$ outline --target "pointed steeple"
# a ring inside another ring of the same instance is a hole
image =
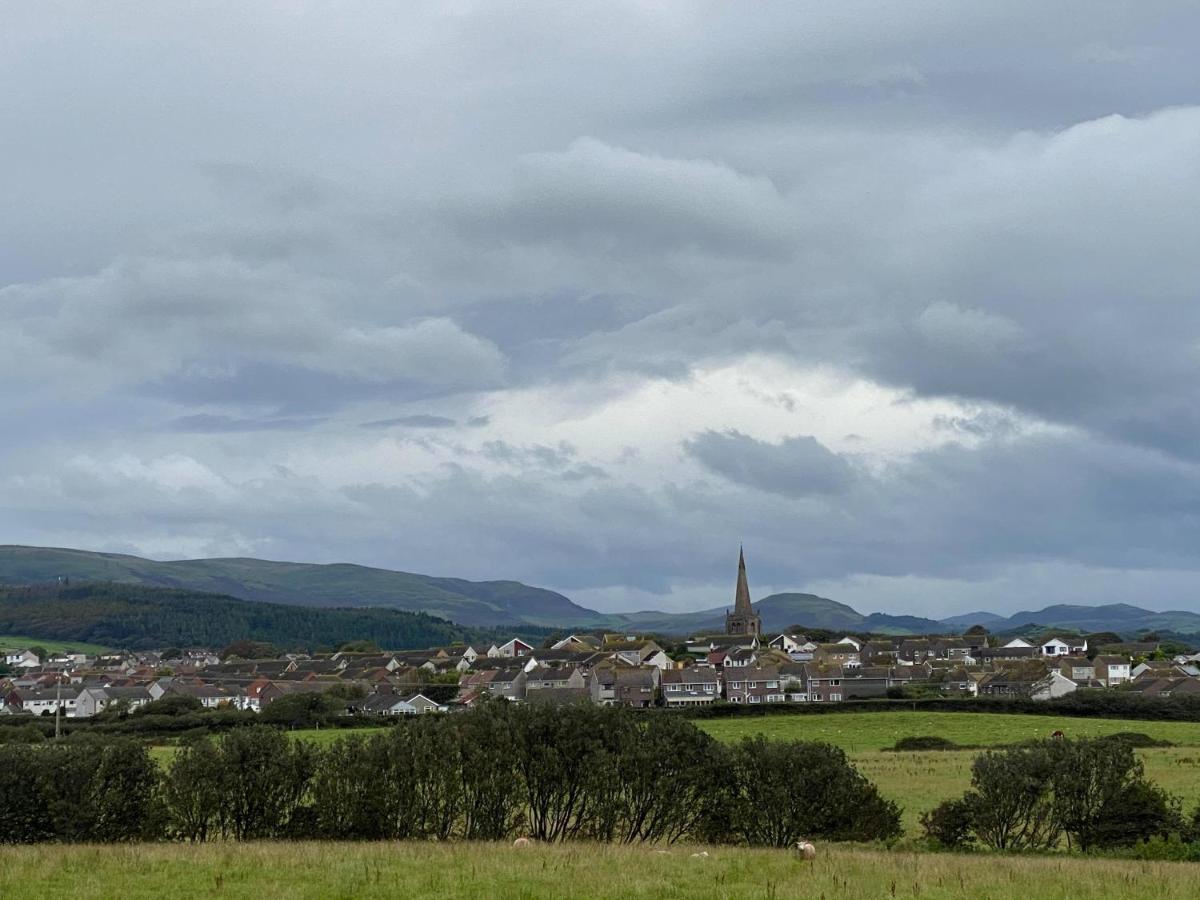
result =
[[[734,611],[735,614],[751,614],[752,610],[746,572],[743,547],[739,547],[739,559]]]

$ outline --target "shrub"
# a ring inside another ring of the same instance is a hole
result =
[[[910,736],[898,739],[891,748],[884,748],[894,752],[919,751],[951,751],[965,749],[969,749],[957,744],[950,740],[939,736]]]
[[[974,837],[975,808],[972,802],[965,798],[946,800],[933,809],[922,814],[920,820],[926,838],[941,847],[948,849],[961,849],[973,843]]]
[[[900,810],[893,802],[882,799],[875,787],[852,766],[841,749],[820,742],[769,742],[761,736],[743,741],[733,754],[735,781],[732,807],[734,828],[749,845],[788,847],[802,838],[863,841],[895,839],[900,833]]]

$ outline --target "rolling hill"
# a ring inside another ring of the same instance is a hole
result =
[[[413,612],[422,612],[468,626],[536,626],[575,627],[609,625],[610,617],[577,605],[559,593],[510,581],[475,582],[393,571],[350,564],[309,564],[239,558],[158,562],[134,556],[67,549],[0,545],[0,584],[45,584],[63,579],[154,586],[227,595],[253,601],[316,607],[380,607]]]
[[[685,613],[650,611],[607,615],[581,606],[559,593],[513,581],[474,581],[401,572],[350,564],[311,564],[240,558],[160,562],[127,555],[64,549],[0,545],[0,585],[108,582],[218,595],[262,603],[325,609],[376,608],[428,615],[467,627],[519,630],[532,627],[571,630],[603,629],[651,632],[674,636],[723,629],[726,606]],[[1099,606],[1055,605],[1005,616],[983,611],[958,615],[939,621],[917,616],[860,613],[851,606],[812,594],[791,592],[772,594],[754,603],[768,632],[792,626],[875,633],[951,633],[979,623],[996,633],[1036,626],[1077,630],[1082,632],[1113,631],[1129,636],[1151,630],[1187,635],[1200,633],[1200,614],[1184,611],[1156,612],[1123,603]],[[18,633],[31,633],[17,623],[12,626]]]
[[[1039,610],[1024,610],[1002,619],[983,623],[990,631],[1001,632],[1021,628],[1032,623],[1043,626],[1086,632],[1112,631],[1128,636],[1147,631],[1166,631],[1184,634],[1200,634],[1200,614],[1184,611],[1152,611],[1128,604],[1110,604],[1097,606],[1071,605],[1052,605]]]
[[[777,631],[792,625],[802,625],[806,627],[860,632],[893,633],[937,632],[946,630],[939,622],[918,617],[894,616],[879,613],[864,615],[845,604],[811,594],[799,593],[779,593],[764,598],[752,604],[762,619],[764,631]],[[724,628],[726,606],[693,613],[671,614],[648,612],[625,614],[623,618],[629,627],[650,631],[677,634],[694,632],[719,631]]]

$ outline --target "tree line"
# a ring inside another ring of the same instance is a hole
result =
[[[155,764],[144,745],[131,739],[78,735],[65,742],[0,745],[0,842],[299,839],[503,839],[522,834],[541,841],[593,840],[624,843],[686,840],[784,847],[802,838],[866,841],[895,839],[900,833],[900,810],[863,777],[837,748],[820,743],[747,740],[736,746],[722,745],[684,719],[582,705],[559,709],[494,702],[457,716],[422,716],[369,737],[353,736],[321,748],[261,724],[185,743],[165,766]]]

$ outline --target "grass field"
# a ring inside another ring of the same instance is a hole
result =
[[[20,635],[0,634],[0,648],[28,648],[34,646],[40,646],[53,653],[68,650],[91,654],[97,654],[110,652],[112,648],[101,645],[82,642],[67,642],[50,640]]]
[[[1114,900],[1137,897],[1165,900],[1195,900],[1200,864],[1130,863],[1084,858],[925,854],[822,847],[814,863],[800,862],[784,851],[707,847],[708,859],[690,857],[698,848],[675,847],[662,854],[653,848],[571,844],[515,850],[506,844],[272,844],[235,845],[46,846],[0,849],[0,897],[13,900],[69,895],[74,900],[155,900],[167,896],[238,898],[492,898],[498,900],[525,898],[743,898],[823,897],[829,900],[871,898],[1071,900]]]
[[[1070,737],[1096,736],[1126,731],[1139,732],[1183,746],[1200,747],[1200,723],[1165,722],[988,713],[892,711],[876,712],[833,713],[822,715],[784,715],[697,720],[701,727],[720,740],[734,740],[758,734],[774,739],[820,740],[835,744],[850,753],[883,750],[905,736],[940,736],[964,745],[993,745],[1047,737],[1059,729]]]
[[[1011,714],[897,711],[816,715],[750,717],[700,720],[701,727],[719,739],[732,741],[760,733],[772,739],[802,739],[827,741],[845,749],[861,772],[877,784],[883,794],[904,807],[903,823],[907,837],[919,834],[919,816],[944,800],[960,795],[969,785],[971,764],[977,751],[901,753],[882,752],[905,736],[937,735],[965,745],[994,745],[1047,737],[1057,729],[1072,737],[1096,736],[1128,731],[1140,732],[1176,743],[1177,747],[1138,751],[1150,779],[1183,798],[1188,811],[1200,802],[1200,723],[1186,723],[1057,717]]]

